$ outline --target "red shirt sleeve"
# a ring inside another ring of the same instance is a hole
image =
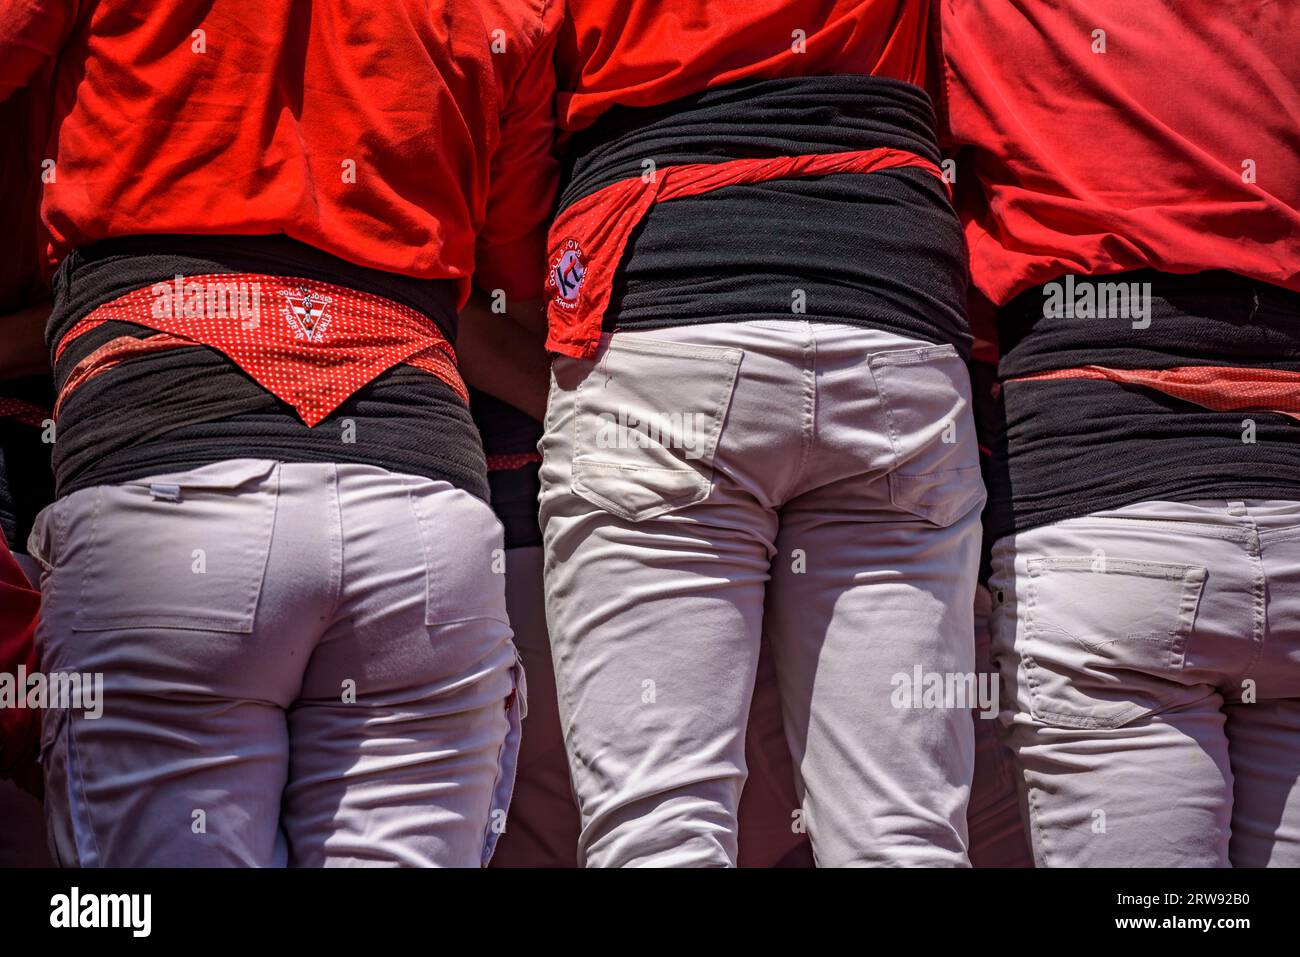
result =
[[[76,20],[77,0],[7,0],[0,8],[0,102],[26,85],[39,70],[53,60],[61,50]]]
[[[544,291],[546,233],[558,184],[559,166],[554,146],[556,129],[555,110],[556,85],[553,58],[563,5],[549,1],[542,15],[540,29],[526,64],[514,84],[501,117],[499,139],[492,156],[485,220],[477,238],[474,284],[484,291],[503,289],[509,298],[540,299]]]

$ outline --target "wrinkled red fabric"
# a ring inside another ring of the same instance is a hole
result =
[[[1087,3],[990,3],[973,0],[935,0],[937,33],[942,50],[938,101],[942,138],[968,154],[956,189],[974,201],[961,204],[974,285],[999,307],[1024,290],[1067,274],[1100,275],[1148,267],[1173,274],[1225,270],[1300,291],[1300,3],[1224,3],[1219,0],[1180,0],[1176,3],[1091,0]]]
[[[552,55],[563,9],[558,0],[387,0],[377,3],[269,3],[253,0],[9,0],[0,5],[0,101],[29,85],[53,66],[53,80],[41,96],[55,122],[36,155],[52,161],[43,196],[46,269],[52,269],[71,249],[107,238],[146,234],[285,235],[358,265],[419,278],[457,280],[464,296],[472,273],[480,287],[532,299],[559,168],[552,151],[555,88]]]
[[[584,128],[612,106],[650,107],[741,80],[841,74],[876,75],[924,85],[928,0],[654,0],[568,0],[565,23],[556,50],[559,122],[566,131]]]

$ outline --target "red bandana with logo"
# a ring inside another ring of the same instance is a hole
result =
[[[80,385],[116,365],[140,355],[185,346],[206,345],[223,353],[268,391],[293,407],[308,426],[315,426],[355,392],[392,366],[403,363],[425,370],[450,386],[468,404],[468,392],[457,370],[454,349],[430,318],[411,308],[371,294],[315,280],[242,273],[183,277],[141,288],[93,310],[61,339],[55,360],[73,340],[108,321],[125,321],[155,330],[159,334],[141,339],[124,335],[107,343],[78,362],[59,394],[59,405]]]

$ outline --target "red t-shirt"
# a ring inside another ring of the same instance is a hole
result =
[[[1066,273],[1104,274],[1146,267],[1177,274],[1222,269],[1293,289],[1300,283],[1300,3],[1226,3],[1221,0],[1092,0],[1069,3],[1011,3],[935,0],[942,53],[940,115],[954,146],[968,148],[974,185],[958,175],[957,192],[973,202],[962,206],[974,285],[996,304]]]
[[[565,131],[581,130],[613,105],[652,106],[740,80],[839,74],[879,75],[922,85],[925,73],[925,42],[928,13],[928,0],[610,0],[569,0],[556,54],[559,94],[557,103],[560,125]]]
[[[45,184],[42,217],[49,234],[45,259],[51,267],[76,246],[115,236],[164,233],[283,234],[360,265],[421,278],[459,280],[466,295],[471,273],[479,285],[527,298],[541,294],[536,264],[544,254],[544,227],[555,192],[553,48],[562,10],[558,0],[392,0],[370,3],[324,0],[303,4],[277,0],[10,0],[0,7],[0,101],[57,58],[52,90],[55,121],[45,155],[55,160],[54,181]]]

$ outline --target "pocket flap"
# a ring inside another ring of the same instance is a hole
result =
[[[699,345],[616,333],[576,390],[572,479],[574,492],[612,513],[636,523],[704,500],[711,489],[717,447],[743,353],[738,349]]]
[[[230,490],[266,479],[278,464],[272,460],[250,459],[231,459],[195,469],[159,475],[152,475],[144,479],[129,481],[121,484],[128,487],[140,487],[171,486],[184,490]]]

